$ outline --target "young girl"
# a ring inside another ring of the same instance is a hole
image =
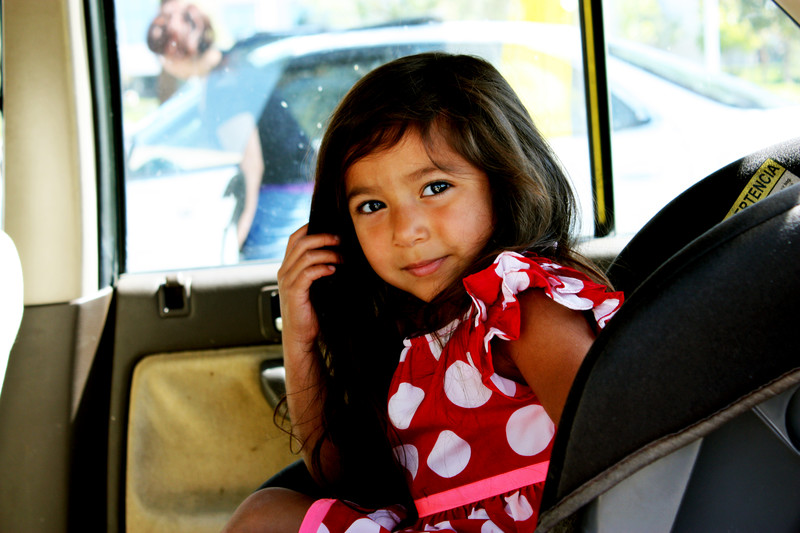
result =
[[[475,57],[430,53],[399,59],[371,72],[352,88],[334,114],[319,152],[310,231],[303,228],[291,237],[279,275],[288,402],[294,436],[302,443],[303,458],[316,481],[335,498],[318,500],[281,488],[259,490],[240,506],[229,525],[229,531],[363,532],[452,530],[460,532],[534,531],[554,432],[574,376],[597,333],[622,304],[622,294],[606,291],[602,274],[572,250],[575,202],[568,180],[515,93],[493,66]]]

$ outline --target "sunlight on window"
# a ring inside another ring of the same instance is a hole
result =
[[[127,271],[143,271],[233,264],[254,259],[281,261],[289,235],[308,219],[315,153],[332,110],[352,85],[372,69],[395,58],[424,51],[437,50],[477,54],[494,63],[509,78],[546,134],[554,139],[585,200],[585,211],[591,216],[585,129],[578,124],[585,115],[582,86],[580,40],[576,3],[557,0],[494,0],[487,2],[416,0],[362,0],[340,3],[312,0],[265,3],[256,1],[117,0],[126,147]]]
[[[626,103],[640,110],[648,120],[640,125],[615,130],[612,137],[615,198],[618,232],[633,233],[671,199],[700,179],[725,165],[761,148],[796,136],[800,108],[800,29],[772,3],[753,0],[683,0],[679,2],[660,2],[656,0],[614,0],[603,4],[611,81],[620,85],[620,100],[611,99],[613,108]]]

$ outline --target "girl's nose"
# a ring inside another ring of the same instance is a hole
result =
[[[418,209],[408,208],[396,209],[393,214],[393,245],[404,247],[412,246],[426,240],[429,236],[427,221],[423,213]]]

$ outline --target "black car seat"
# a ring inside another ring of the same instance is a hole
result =
[[[800,184],[765,196],[762,181],[779,181],[778,189],[800,177],[800,139],[757,153],[728,166],[689,189],[664,209],[633,239],[609,272],[617,286],[628,290],[629,299],[595,342],[576,378],[561,419],[546,482],[537,530],[628,531],[800,531],[800,345],[794,332],[800,324]]]

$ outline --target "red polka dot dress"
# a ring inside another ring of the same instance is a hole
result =
[[[541,289],[556,302],[574,310],[590,312],[601,329],[622,304],[622,293],[609,292],[583,274],[540,257],[503,252],[490,268],[465,278],[464,284],[473,301],[469,315],[432,334],[406,339],[389,392],[388,413],[396,434],[391,436],[396,457],[405,468],[419,517],[417,524],[403,531],[453,531],[467,533],[534,531],[555,428],[531,388],[494,373],[491,339],[517,340],[520,330],[520,308],[517,295],[526,290]],[[406,514],[400,506],[363,514],[336,500],[320,500],[311,507],[304,520],[300,533],[377,533],[398,530],[397,525]]]

